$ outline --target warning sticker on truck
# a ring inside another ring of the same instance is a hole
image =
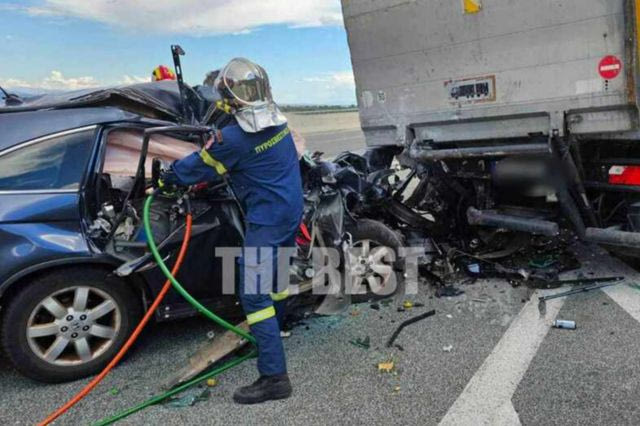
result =
[[[480,12],[480,11],[482,7],[481,0],[462,0],[463,12],[463,13],[468,14],[474,14]]]
[[[492,102],[496,100],[495,79],[495,74],[488,76],[445,81],[444,85],[447,90],[448,97],[450,102],[456,104],[469,104],[487,102]]]

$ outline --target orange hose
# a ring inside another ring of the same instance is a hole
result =
[[[118,363],[123,357],[137,339],[144,328],[152,316],[171,287],[171,282],[167,280],[151,306],[126,342],[120,350],[98,376],[97,376],[72,398],[41,422],[40,421],[39,426],[43,426],[48,425],[70,409],[92,391],[109,373]],[[171,270],[172,275],[176,275],[184,259],[188,246],[191,234],[192,220],[191,213],[186,216],[186,225],[185,234],[176,262]]]

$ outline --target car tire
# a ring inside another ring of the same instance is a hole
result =
[[[360,294],[352,294],[352,302],[359,303],[386,298],[396,293],[400,286],[401,281],[403,277],[402,270],[402,263],[398,256],[399,250],[402,246],[402,239],[392,230],[384,224],[376,220],[364,219],[359,219],[354,226],[349,226],[347,230],[351,235],[354,248],[361,247],[362,252],[357,254],[364,254],[364,242],[369,242],[369,248],[373,253],[376,248],[386,248],[391,249],[394,253],[394,258],[383,261],[379,264],[389,266],[393,281],[388,289],[382,292],[378,291],[373,291],[369,285],[365,285],[364,292]],[[369,270],[362,275],[365,282],[370,275],[379,275]],[[366,256],[370,255],[366,252]],[[356,261],[352,258],[352,262]]]
[[[133,330],[142,314],[141,299],[127,283],[102,269],[83,267],[79,268],[68,268],[41,275],[25,285],[8,302],[2,319],[1,342],[8,359],[21,374],[38,381],[56,383],[79,379],[100,372],[119,350]]]

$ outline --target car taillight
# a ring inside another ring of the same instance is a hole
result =
[[[620,185],[640,185],[640,166],[622,166],[616,165],[610,167],[608,174],[608,178],[609,184]]]

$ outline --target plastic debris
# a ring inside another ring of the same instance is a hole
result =
[[[362,339],[358,338],[350,341],[348,342],[354,345],[365,349],[369,349],[370,347],[370,338],[371,337],[367,336],[366,337]]]
[[[393,391],[397,393],[398,392],[402,389],[401,388],[400,386],[395,386],[393,390]]]
[[[393,361],[389,360],[391,361],[387,361],[379,363],[378,364],[378,371],[390,373],[394,368],[395,365]]]
[[[113,388],[108,392],[113,396],[115,396],[119,394],[120,392],[117,388],[113,387],[115,388]]]
[[[446,318],[452,319],[453,317],[454,316],[450,314],[446,314]]]
[[[206,385],[209,387],[213,387],[217,385],[218,383],[217,379],[213,378],[209,378],[208,380],[207,378]]]
[[[453,348],[453,345],[446,345],[448,346],[443,346],[442,350],[445,352],[451,352]]]
[[[374,303],[370,305],[370,308],[376,310],[380,310],[380,305],[376,303]]]
[[[435,309],[425,313],[414,317],[407,320],[401,323],[389,339],[386,344],[387,347],[391,347],[403,328],[409,325],[427,318],[428,317],[435,315]]]
[[[208,389],[205,389],[200,392],[195,393],[186,395],[178,398],[173,398],[168,401],[165,405],[172,408],[181,408],[194,406],[196,403],[208,400],[211,394]]]
[[[409,309],[413,308],[414,304],[410,301],[407,300],[403,302],[403,308],[405,309]]]
[[[289,338],[292,334],[292,332],[290,331],[281,330],[280,333],[281,338]]]

